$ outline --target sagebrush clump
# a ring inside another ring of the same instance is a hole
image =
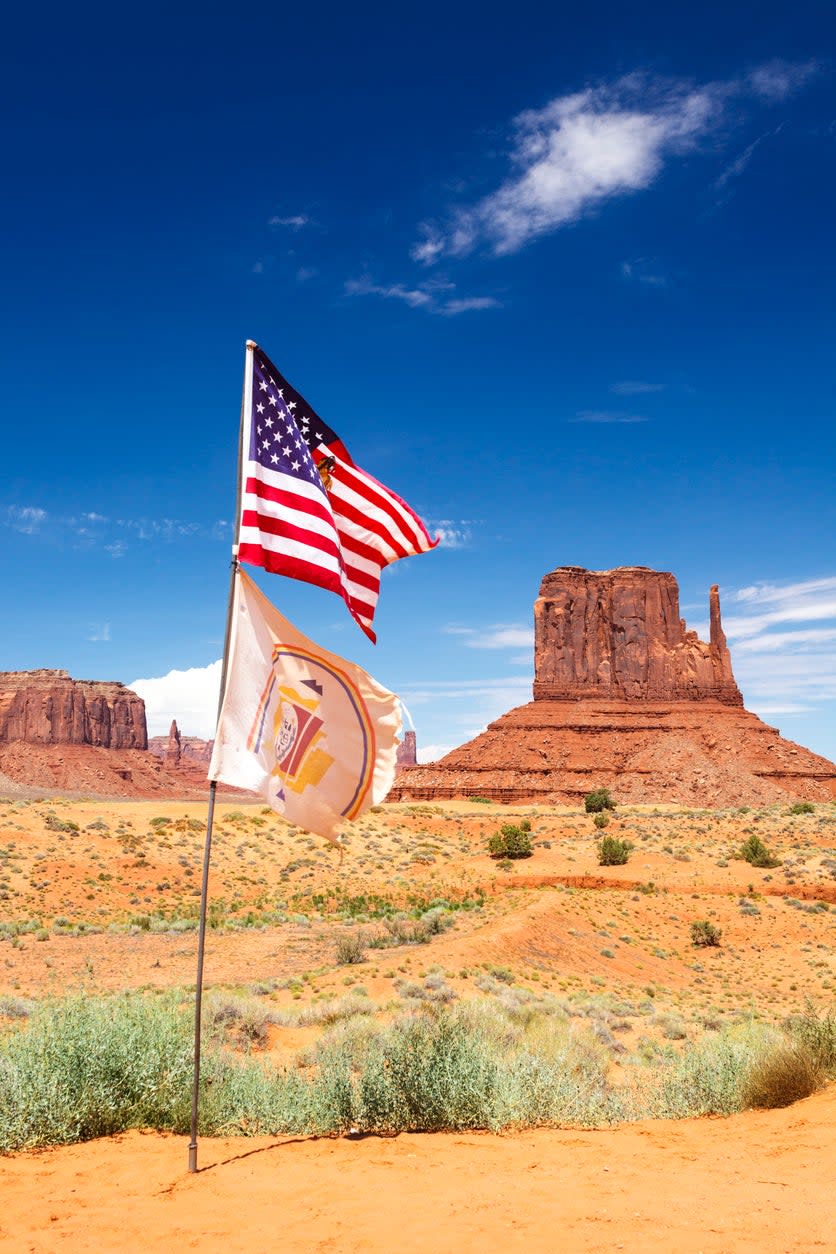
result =
[[[692,943],[698,947],[718,947],[721,942],[722,930],[708,920],[701,920],[692,922],[690,930]]]
[[[781,860],[775,857],[760,837],[753,832],[740,847],[738,852],[740,857],[751,865],[760,868],[773,868],[781,865]]]
[[[605,835],[599,843],[597,848],[599,865],[605,866],[626,864],[633,846],[632,842]]]
[[[488,846],[491,856],[495,858],[507,858],[514,859],[530,857],[533,853],[530,832],[530,821],[523,819],[519,825],[509,824],[503,824],[499,832],[490,837]]]
[[[609,789],[605,787],[601,787],[587,794],[584,800],[585,809],[587,813],[594,813],[601,812],[605,810],[614,810],[617,804],[613,798]]]

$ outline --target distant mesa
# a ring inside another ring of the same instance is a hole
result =
[[[65,670],[0,671],[0,791],[9,795],[59,791],[87,795],[147,797],[206,796],[206,769],[211,753],[211,743],[180,735],[174,722],[167,737],[148,738],[144,700],[124,685],[113,681],[74,680]]]
[[[508,712],[477,737],[434,763],[403,768],[389,796],[389,800],[439,800],[479,795],[506,802],[576,803],[595,786],[609,786],[619,800],[632,803],[666,801],[713,807],[780,802],[791,796],[820,801],[836,797],[836,764],[788,741],[743,706],[721,621],[718,586],[710,588],[710,640],[701,641],[680,616],[678,586],[674,575],[638,565],[600,572],[567,565],[544,576],[534,608],[535,633],[533,701]]]
[[[144,700],[119,682],[75,680],[64,670],[43,670],[0,672],[0,744],[15,742],[37,745],[67,744],[119,749],[147,749],[148,741]]]

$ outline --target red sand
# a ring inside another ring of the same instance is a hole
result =
[[[752,1112],[730,1118],[645,1123],[599,1132],[541,1130],[499,1138],[488,1134],[404,1135],[392,1139],[206,1140],[200,1144],[200,1173],[188,1176],[186,1139],[137,1133],[56,1150],[33,1152],[0,1160],[0,1249],[42,1254],[64,1251],[181,1250],[248,1252],[266,1250],[459,1254],[463,1251],[677,1251],[683,1254],[726,1254],[730,1251],[816,1251],[833,1247],[832,1185],[836,1168],[836,1085],[824,1093],[782,1111]]]

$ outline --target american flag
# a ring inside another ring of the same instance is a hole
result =
[[[338,436],[294,389],[258,347],[247,353],[249,377],[245,383],[239,560],[328,589],[342,595],[352,616],[372,641],[376,639],[372,624],[379,593],[382,568],[395,560],[432,549],[439,541],[431,539],[423,523],[405,502],[356,465]]]

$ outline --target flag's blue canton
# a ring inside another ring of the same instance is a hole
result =
[[[295,413],[299,404],[291,399],[285,399],[284,380],[277,381],[267,361],[259,352],[255,350],[253,366],[252,407],[250,458],[269,470],[287,474],[316,485],[325,496],[325,490],[309,450],[309,441],[316,447],[322,438],[320,432],[312,430],[310,417],[299,414],[298,425]]]

